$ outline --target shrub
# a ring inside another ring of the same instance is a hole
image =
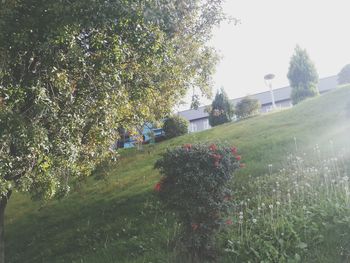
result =
[[[166,138],[170,139],[171,138],[183,135],[188,133],[188,129],[189,123],[186,119],[180,116],[174,115],[165,120],[164,124],[163,125],[163,129],[165,133]]]
[[[260,102],[256,99],[253,99],[249,97],[246,97],[241,100],[241,101],[237,103],[235,109],[235,113],[237,117],[239,119],[248,117],[254,115],[258,114],[261,106]]]
[[[156,162],[155,168],[159,169],[162,176],[161,181],[155,185],[155,189],[165,207],[175,213],[182,226],[181,237],[181,241],[193,259],[205,259],[215,258],[214,236],[222,225],[231,224],[225,217],[230,207],[231,191],[228,186],[234,172],[241,166],[240,161],[241,157],[237,153],[236,148],[204,144],[198,144],[194,145],[186,144],[187,145],[170,150],[163,154],[162,158]]]
[[[347,65],[343,67],[341,71],[339,72],[338,77],[338,84],[341,85],[350,83],[350,64],[347,64]]]

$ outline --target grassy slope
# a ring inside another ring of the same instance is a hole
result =
[[[276,170],[287,154],[295,149],[294,137],[296,137],[298,146],[306,150],[317,143],[322,147],[329,147],[329,139],[333,140],[335,144],[349,148],[350,142],[347,135],[350,131],[349,119],[346,115],[350,112],[350,87],[344,87],[326,95],[306,101],[291,109],[238,122],[224,125],[207,131],[184,136],[153,146],[148,146],[141,152],[134,149],[123,151],[121,161],[115,166],[99,172],[108,175],[105,180],[95,180],[91,178],[77,191],[62,201],[54,201],[42,207],[20,194],[15,194],[8,207],[6,221],[6,235],[7,262],[149,262],[164,262],[171,256],[170,243],[174,226],[170,216],[165,216],[157,209],[152,194],[152,187],[159,177],[153,169],[154,162],[166,148],[190,142],[222,140],[237,146],[247,167],[237,176],[237,180],[244,180],[244,175],[251,174],[257,176],[267,174],[267,165],[271,163]]]

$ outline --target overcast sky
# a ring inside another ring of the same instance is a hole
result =
[[[217,49],[222,58],[217,67],[217,71],[214,77],[214,94],[217,89],[223,86],[230,98],[234,98],[265,91],[266,89],[263,78],[268,73],[274,73],[276,77],[273,83],[274,89],[288,85],[287,74],[290,58],[297,44],[306,49],[315,65],[321,78],[337,74],[344,65],[350,63],[350,0],[226,0],[225,9],[226,13],[241,20],[240,24],[236,25],[230,24],[223,24],[215,30],[211,45]],[[211,101],[201,100],[205,105]]]

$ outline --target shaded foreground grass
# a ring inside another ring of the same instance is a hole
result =
[[[220,126],[211,130],[181,137],[155,145],[147,146],[142,152],[135,149],[122,151],[118,164],[101,168],[97,173],[105,179],[101,180],[89,179],[76,191],[62,201],[54,201],[44,205],[30,201],[26,196],[18,193],[14,195],[9,204],[6,217],[6,254],[7,262],[149,262],[180,262],[173,254],[173,238],[178,226],[173,220],[172,216],[161,211],[152,193],[152,187],[160,177],[153,169],[154,162],[166,148],[186,143],[221,140],[237,147],[247,167],[236,175],[235,185],[247,184],[248,178],[253,178],[278,171],[289,153],[302,149],[306,152],[311,151],[315,144],[326,150],[350,147],[350,117],[350,87],[343,87],[331,93],[306,101],[291,109]],[[332,149],[328,140],[333,140]],[[269,172],[268,164],[272,164],[272,168]],[[337,237],[330,236],[330,240]]]

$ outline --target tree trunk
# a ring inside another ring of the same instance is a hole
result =
[[[12,192],[10,190],[6,196],[2,196],[0,200],[0,263],[5,263],[5,246],[4,231],[4,227],[5,211],[7,204]]]

